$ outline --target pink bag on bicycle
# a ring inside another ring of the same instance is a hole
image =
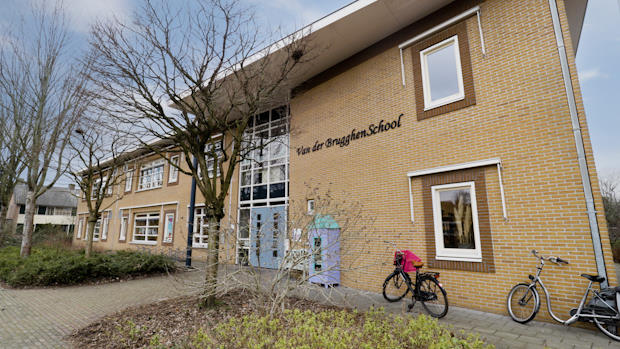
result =
[[[412,252],[408,250],[404,250],[402,251],[403,255],[403,271],[408,273],[411,272],[415,272],[418,268],[414,267],[412,262],[421,262],[422,260],[416,255]]]

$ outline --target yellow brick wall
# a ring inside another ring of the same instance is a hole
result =
[[[290,207],[304,207],[311,187],[318,186],[323,192],[330,188],[336,202],[361,202],[364,206],[363,215],[374,221],[372,227],[353,236],[349,232],[342,246],[343,265],[356,267],[342,273],[342,285],[378,292],[392,267],[393,248],[382,241],[389,240],[427,260],[421,178],[411,180],[415,219],[411,223],[407,172],[434,167],[492,158],[501,158],[508,219],[503,218],[498,175],[495,167],[484,168],[495,272],[485,273],[454,270],[439,270],[451,304],[505,314],[505,298],[513,284],[527,280],[527,275],[535,271],[536,261],[529,252],[534,247],[547,254],[555,254],[571,261],[569,266],[547,265],[543,275],[558,314],[564,314],[577,303],[586,283],[579,273],[597,273],[569,113],[547,0],[488,0],[480,3],[487,54],[483,56],[475,16],[466,20],[475,90],[476,105],[417,122],[415,100],[413,78],[410,49],[403,52],[407,85],[402,87],[398,44],[358,62],[353,66],[291,99]],[[134,191],[111,205],[113,214],[107,241],[94,243],[96,249],[124,249],[144,246],[130,243],[133,220],[131,215],[126,243],[119,243],[119,208],[174,201],[179,203],[164,207],[177,209],[173,249],[185,250],[187,235],[187,219],[191,178],[179,173],[179,185],[167,186],[169,167],[166,163],[163,188],[136,193],[138,173],[134,174]],[[612,286],[617,284],[598,183],[563,2],[558,1],[571,73],[584,140],[608,273]],[[335,146],[301,156],[295,151],[300,146],[312,147],[315,142],[347,135],[353,129],[362,130],[372,123],[395,120],[402,112],[401,128],[355,140],[347,147]],[[223,224],[236,224],[239,176],[235,174]],[[234,247],[230,243],[220,254],[226,260],[234,263]],[[205,259],[204,249],[194,249],[194,259]],[[86,211],[84,203],[79,201],[78,214]],[[157,249],[166,250],[161,244],[162,222]],[[75,246],[83,246],[84,240],[74,240]],[[542,316],[548,318],[543,301]],[[135,208],[132,213],[150,209]],[[198,192],[197,203],[202,201]]]
[[[410,220],[407,171],[411,171],[492,158],[501,158],[508,219],[503,218],[497,167],[485,167],[486,183],[495,269],[494,274],[454,270],[439,270],[451,304],[500,313],[506,313],[505,299],[511,287],[535,271],[537,261],[529,252],[535,248],[546,254],[556,254],[571,261],[569,266],[546,265],[543,276],[552,294],[553,305],[559,315],[577,305],[586,283],[579,273],[597,273],[570,118],[548,3],[544,1],[488,1],[481,3],[482,24],[487,53],[483,57],[475,15],[466,20],[476,96],[476,105],[420,121],[416,119],[415,97],[412,71],[410,50],[404,50],[406,86],[401,83],[399,50],[396,45],[359,63],[298,95],[291,101],[291,201],[307,196],[304,183],[312,182],[331,187],[337,200],[355,200],[364,204],[366,216],[375,219],[371,232],[360,232],[359,239],[350,238],[342,244],[343,264],[348,265],[351,259],[363,254],[363,268],[342,273],[342,285],[379,292],[384,279],[391,270],[392,248],[382,241],[388,240],[427,259],[421,179],[415,177],[412,182],[415,223]],[[559,1],[560,11],[582,127],[610,282],[615,285],[616,279],[579,86],[563,2]],[[299,156],[295,148],[350,134],[352,129],[361,130],[382,120],[390,121],[404,114],[400,128],[353,141],[348,147],[333,147]]]
[[[132,191],[126,194],[124,180],[115,188],[112,197],[105,199],[101,207],[111,211],[112,215],[106,241],[96,241],[92,244],[95,250],[109,250],[146,248],[160,252],[178,255],[184,258],[187,244],[188,218],[192,177],[179,173],[178,184],[168,184],[170,166],[166,161],[164,168],[163,184],[161,188],[138,191],[139,172],[140,164],[149,162],[158,159],[158,155],[153,154],[127,163],[134,168]],[[159,237],[155,246],[131,242],[134,223],[134,214],[139,213],[150,213],[160,213]],[[238,174],[234,174],[232,181],[230,193],[233,193],[226,200],[225,211],[226,215],[222,221],[222,225],[229,227],[233,223],[236,227],[238,188]],[[164,212],[175,211],[175,224],[172,244],[162,244],[164,225]],[[78,200],[78,219],[84,218],[84,226],[81,239],[77,239],[77,222],[72,245],[82,248],[85,244],[84,237],[86,229],[86,218],[88,210],[84,200]],[[129,222],[126,235],[126,241],[119,241],[121,221],[120,210],[128,210],[129,214]],[[234,243],[228,239],[222,242],[223,246],[222,257],[234,261]],[[201,260],[206,260],[206,248],[193,248],[192,259]],[[196,195],[196,207],[204,204],[204,198],[197,188]],[[185,158],[182,154],[180,160],[183,168],[187,169]],[[179,154],[176,152],[168,152],[168,156]],[[233,207],[231,216],[229,207]],[[162,206],[158,204],[166,203]]]

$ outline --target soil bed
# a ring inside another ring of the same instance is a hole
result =
[[[424,316],[403,316],[387,314],[380,310],[364,312],[319,304],[311,301],[292,298],[285,299],[285,310],[268,317],[262,309],[270,308],[260,298],[241,291],[233,291],[219,298],[218,306],[206,309],[198,308],[198,296],[188,296],[130,308],[107,316],[74,333],[66,339],[76,348],[283,348],[356,348],[360,347],[375,348],[490,348],[476,336],[465,333],[456,333],[438,323],[435,319]]]
[[[211,328],[219,323],[228,321],[231,317],[242,317],[246,315],[257,314],[256,297],[248,297],[243,291],[235,291],[222,296],[219,300],[222,304],[210,309],[202,309],[197,306],[199,301],[198,296],[187,296],[166,300],[151,304],[128,308],[117,313],[106,316],[82,329],[74,332],[68,339],[76,348],[126,348],[157,347],[150,344],[152,338],[156,336],[161,347],[184,346],[192,335],[196,334],[200,328]],[[306,300],[288,298],[287,302],[291,308],[316,311],[340,308],[322,305]]]

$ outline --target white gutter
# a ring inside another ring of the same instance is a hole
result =
[[[574,93],[562,31],[556,0],[549,0],[549,4],[560,61],[565,88],[574,136],[578,159],[578,162],[586,204],[586,212],[588,216],[594,252],[598,275],[605,277],[605,281],[601,283],[601,287],[608,287],[607,275],[600,234],[594,203],[593,195],[586,158],[584,145],[578,115]]]
[[[483,56],[486,55],[486,50],[484,42],[483,34],[482,30],[480,14],[480,6],[476,6],[462,13],[443,22],[436,26],[431,28],[416,36],[400,44],[399,43],[401,69],[402,83],[405,87],[405,75],[403,54],[403,50],[408,47],[412,45],[418,41],[435,33],[449,26],[466,18],[476,13],[478,21],[478,26],[480,37]]]
[[[501,159],[497,158],[493,158],[491,159],[481,160],[477,161],[430,168],[421,170],[411,171],[407,173],[409,184],[410,207],[411,221],[414,222],[413,201],[413,196],[411,188],[411,179],[415,177],[433,174],[465,169],[488,166],[495,165],[497,166],[503,213],[504,220],[508,220],[507,213],[505,196],[502,177],[502,168]]]

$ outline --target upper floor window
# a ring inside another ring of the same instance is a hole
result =
[[[125,172],[125,192],[129,192],[132,190],[133,180],[133,169],[126,169]]]
[[[432,46],[420,52],[420,57],[424,95],[424,108],[427,110],[434,108],[460,100],[464,98],[464,91],[458,40],[458,36],[455,35]]]
[[[178,176],[179,170],[177,166],[179,165],[179,155],[175,155],[170,158],[169,172],[169,176],[168,183],[174,183],[178,181]]]
[[[205,157],[208,173],[209,178],[213,178],[214,174],[215,160],[210,154],[213,148],[215,148],[215,152],[218,157],[217,172],[216,176],[219,177],[221,174],[222,167],[223,151],[223,141],[221,138],[220,140],[207,144],[205,148]],[[199,166],[198,171],[198,177],[202,178],[201,170]]]
[[[140,170],[140,176],[139,181],[138,190],[145,190],[150,189],[159,188],[163,185],[164,159],[159,159],[143,165]]]
[[[418,42],[411,47],[412,53],[412,59],[416,109],[417,119],[422,120],[468,107],[476,104],[473,74],[472,69],[472,58],[470,54],[467,27],[465,22],[459,22],[429,37]]]

